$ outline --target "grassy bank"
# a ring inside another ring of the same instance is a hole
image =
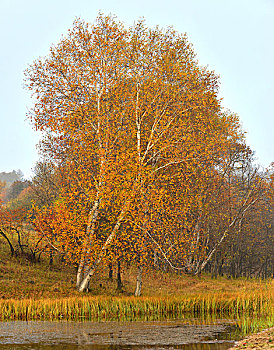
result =
[[[76,272],[74,268],[66,265],[55,259],[53,266],[49,265],[48,259],[42,259],[41,263],[32,264],[26,258],[11,258],[6,247],[0,239],[0,300],[5,299],[14,299],[18,300],[25,299],[50,299],[76,297],[83,296],[75,290],[75,282]],[[205,274],[201,276],[178,275],[174,273],[167,273],[155,270],[150,270],[145,272],[143,279],[143,287],[142,292],[143,296],[152,297],[175,297],[183,295],[188,295],[217,294],[222,295],[227,293],[230,295],[249,295],[256,291],[266,295],[270,291],[274,292],[274,283],[270,280],[246,279],[242,278],[238,279],[229,279],[225,277],[220,277],[217,279],[212,279]],[[90,295],[97,296],[129,296],[133,295],[135,289],[137,272],[135,268],[124,269],[122,265],[122,280],[123,286],[122,291],[117,290],[117,284],[115,279],[116,273],[114,268],[113,281],[109,280],[107,268],[100,269],[95,275],[90,286]]]
[[[173,317],[177,317],[181,318],[183,314],[190,313],[194,315],[230,315],[230,317],[235,318],[245,315],[249,315],[256,314],[260,315],[273,316],[273,300],[271,294],[259,294],[261,293],[236,295],[227,293],[220,293],[199,294],[183,295],[175,297],[141,297],[139,298],[122,296],[118,297],[100,296],[96,297],[88,296],[53,299],[46,299],[36,300],[30,299],[16,300],[12,299],[0,301],[0,319],[5,320],[24,320],[28,319],[37,320],[54,320],[58,319],[75,320],[87,319],[91,320],[98,319],[133,319],[137,317],[144,316],[152,319],[160,316],[164,318]]]
[[[10,258],[5,246],[0,244],[0,320],[31,319],[66,319],[70,320],[91,319],[112,319],[123,318],[132,319],[146,317],[152,319],[172,317],[183,317],[187,312],[196,315],[228,315],[232,318],[239,318],[243,315],[263,315],[268,318],[273,318],[273,281],[238,279],[233,280],[223,277],[213,280],[208,275],[196,276],[178,275],[174,273],[166,273],[155,270],[147,271],[143,279],[143,295],[140,299],[133,296],[136,280],[136,270],[132,268],[122,270],[123,289],[117,291],[114,270],[114,281],[109,280],[107,268],[101,270],[93,277],[90,293],[84,295],[77,292],[75,288],[75,269],[55,260],[53,266],[49,266],[48,260],[33,264],[24,258]]]

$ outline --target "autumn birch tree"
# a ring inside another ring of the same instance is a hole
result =
[[[78,267],[77,286],[80,291],[86,290],[95,271],[105,259],[108,249],[122,231],[121,225],[126,223],[146,239],[140,239],[139,243],[151,240],[148,234],[153,221],[153,208],[159,204],[162,208],[164,201],[169,205],[167,219],[160,225],[166,225],[165,229],[170,229],[172,220],[178,211],[177,198],[174,207],[170,206],[170,186],[175,188],[178,183],[199,165],[201,170],[213,166],[220,157],[230,135],[238,136],[238,130],[233,121],[225,122],[218,98],[218,77],[207,69],[199,66],[192,48],[185,35],[179,34],[172,29],[162,30],[158,28],[150,29],[141,20],[128,29],[114,18],[100,15],[93,26],[77,19],[72,29],[63,37],[58,45],[52,47],[48,56],[34,62],[26,71],[26,85],[32,91],[35,104],[29,116],[35,128],[44,133],[41,148],[45,156],[60,168],[65,175],[59,190],[58,198],[51,205],[41,208],[35,222],[37,231],[46,235],[56,249],[63,250]],[[176,238],[183,244],[185,237],[181,235]],[[127,241],[133,240],[132,233],[128,232]],[[156,230],[157,234],[161,235],[161,230]],[[52,219],[46,220],[47,214]],[[184,187],[189,185],[184,181]]]

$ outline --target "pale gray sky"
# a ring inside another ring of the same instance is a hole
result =
[[[38,158],[35,145],[40,137],[31,128],[26,120],[27,106],[32,107],[28,92],[23,90],[23,70],[38,57],[46,55],[51,45],[58,42],[71,26],[76,16],[93,23],[100,9],[104,14],[113,13],[128,26],[135,20],[143,16],[150,27],[157,25],[164,27],[172,25],[177,31],[187,33],[201,65],[207,65],[221,77],[221,86],[220,97],[224,98],[223,105],[239,115],[244,129],[247,133],[248,144],[255,150],[260,164],[266,167],[273,160],[274,140],[274,119],[273,110],[274,88],[274,47],[273,43],[274,27],[274,0],[140,0],[133,2],[124,0],[0,0],[0,40],[1,44],[0,65],[0,120],[1,126],[0,149],[0,172],[21,169],[28,178]]]

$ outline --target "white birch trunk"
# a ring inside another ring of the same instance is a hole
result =
[[[86,291],[89,285],[90,280],[93,275],[95,272],[97,267],[101,261],[103,257],[104,252],[114,239],[120,227],[122,221],[127,210],[123,209],[120,214],[114,227],[111,233],[108,237],[101,250],[97,258],[94,262],[92,266],[89,270],[86,275],[81,282],[78,288],[79,291],[82,292]]]
[[[83,279],[83,275],[84,261],[86,259],[82,258],[79,264],[77,271],[76,281],[76,285],[77,289],[79,288],[81,283]]]
[[[136,285],[135,296],[139,296],[141,295],[142,285],[142,272],[143,268],[140,266],[138,266],[138,270],[137,277]]]

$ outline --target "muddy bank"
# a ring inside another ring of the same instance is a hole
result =
[[[274,349],[274,327],[273,327],[256,334],[254,334],[248,337],[247,338],[237,342],[235,346],[229,349],[230,350],[235,350],[244,349],[248,350],[261,349]]]
[[[51,349],[71,349],[86,348],[96,350],[102,350],[111,348],[120,349],[136,349],[150,348],[154,349],[159,348],[173,348],[180,349],[189,345],[186,349],[213,349],[224,350],[228,349],[233,341],[228,339],[228,336],[232,330],[232,324],[221,319],[218,323],[209,325],[199,324],[187,324],[181,321],[134,322],[83,322],[79,323],[73,322],[45,322],[33,321],[27,322],[23,321],[5,322],[0,322],[0,349],[6,349],[10,346],[15,349],[14,345],[26,346],[31,346],[30,349],[44,349],[51,346]],[[202,342],[204,347],[199,346]],[[194,343],[196,346],[189,346]]]

